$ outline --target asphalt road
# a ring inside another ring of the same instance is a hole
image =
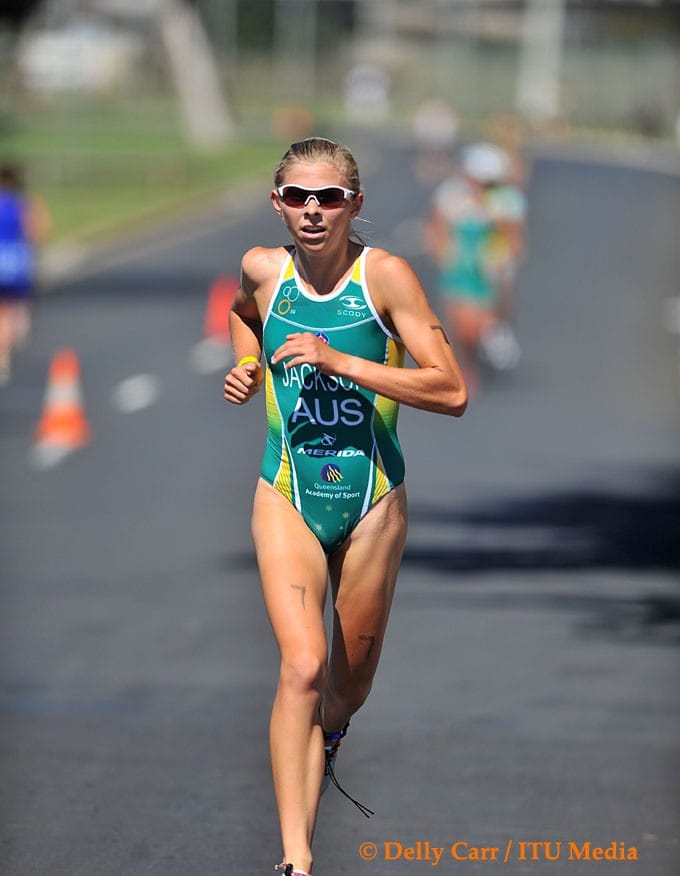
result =
[[[680,684],[680,498],[678,340],[663,327],[664,301],[678,294],[679,176],[563,158],[538,158],[530,191],[531,255],[521,277],[517,327],[524,354],[516,373],[486,385],[461,421],[402,408],[400,434],[406,455],[411,529],[384,655],[370,700],[354,721],[338,762],[339,778],[377,813],[368,821],[333,790],[323,799],[315,847],[315,874],[474,873],[675,876],[680,870]],[[17,358],[13,383],[0,391],[1,618],[0,623],[0,872],[5,876],[208,876],[268,873],[281,854],[267,756],[267,720],[276,677],[277,657],[263,610],[250,542],[248,514],[264,440],[262,399],[241,410],[221,400],[222,372],[196,368],[208,287],[217,275],[237,273],[240,255],[251,243],[281,243],[280,226],[265,203],[244,197],[243,205],[127,245],[109,257],[101,257],[41,301],[31,344]],[[409,150],[358,143],[367,188],[368,239],[408,256],[428,286],[433,278],[416,234],[429,193],[415,182]],[[95,438],[90,446],[51,466],[31,454],[31,432],[40,416],[49,359],[61,346],[73,346],[80,358],[83,399]]]

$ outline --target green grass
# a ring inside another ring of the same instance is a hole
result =
[[[0,100],[0,160],[19,160],[26,168],[29,188],[40,194],[49,207],[54,223],[53,243],[104,239],[117,231],[153,221],[160,216],[176,214],[230,188],[246,178],[262,178],[269,183],[273,169],[295,132],[284,142],[272,138],[270,131],[274,106],[242,99],[237,138],[230,147],[213,154],[202,154],[191,148],[183,135],[174,102],[169,96],[139,96],[113,99],[65,98],[25,102]],[[318,129],[324,132],[344,124],[343,107],[336,101],[326,100],[317,115]],[[406,106],[394,106],[393,123],[410,131],[410,116]],[[466,120],[473,131],[477,120]]]
[[[0,159],[20,160],[26,169],[29,186],[46,201],[54,221],[53,241],[87,240],[111,233],[120,227],[145,221],[160,214],[179,211],[183,205],[225,190],[244,179],[270,175],[282,151],[282,144],[257,134],[245,135],[241,132],[232,145],[217,152],[202,155],[187,144],[171,102],[159,99],[112,103],[59,101],[45,106],[25,108],[0,120]]]

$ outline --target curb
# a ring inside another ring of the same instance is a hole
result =
[[[249,180],[218,192],[196,197],[178,203],[167,211],[131,221],[110,232],[89,240],[64,241],[46,247],[39,256],[38,283],[41,295],[53,293],[62,285],[78,277],[102,270],[122,257],[129,257],[168,234],[196,232],[197,226],[223,220],[239,211],[239,215],[246,215],[261,206],[263,187],[266,191],[270,180],[266,178]]]
[[[90,241],[66,241],[46,247],[40,257],[38,279],[40,294],[55,292],[60,285],[92,272],[97,272],[120,260],[123,253],[128,257],[168,233],[196,232],[197,226],[234,216],[237,208],[244,217],[262,205],[262,191],[270,186],[270,175],[260,178],[253,178],[224,190],[203,196],[195,196],[163,213],[135,220]],[[597,164],[680,177],[680,150],[667,145],[625,139],[599,142],[594,139],[572,140],[566,142],[528,141],[525,152],[533,159]],[[400,146],[412,145],[411,138],[404,138]]]

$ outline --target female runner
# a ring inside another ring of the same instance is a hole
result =
[[[243,257],[241,283],[229,317],[236,364],[225,377],[224,399],[237,405],[249,402],[265,380],[268,433],[260,479],[255,492],[252,529],[265,603],[281,655],[280,674],[270,722],[270,752],[283,847],[282,869],[286,875],[311,873],[313,835],[322,785],[334,780],[333,763],[350,718],[366,700],[377,667],[405,539],[407,519],[403,461],[395,429],[399,404],[460,417],[468,401],[462,375],[447,337],[410,265],[385,251],[366,247],[352,235],[351,223],[364,203],[357,165],[349,150],[325,138],[309,138],[291,146],[277,167],[271,201],[292,239],[292,246],[250,249]],[[329,577],[335,609],[329,660],[323,614]],[[402,368],[406,349],[418,367]],[[259,364],[264,353],[266,376]]]

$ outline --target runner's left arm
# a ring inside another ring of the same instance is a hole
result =
[[[381,250],[373,250],[367,260],[367,280],[375,305],[389,328],[400,338],[416,364],[417,368],[403,368],[385,365],[340,352],[325,344],[311,333],[292,334],[274,354],[272,362],[285,361],[286,368],[305,363],[313,365],[322,372],[346,378],[371,391],[412,407],[455,416],[463,415],[467,402],[467,391],[462,373],[444,328],[430,306],[420,282],[407,262]]]

